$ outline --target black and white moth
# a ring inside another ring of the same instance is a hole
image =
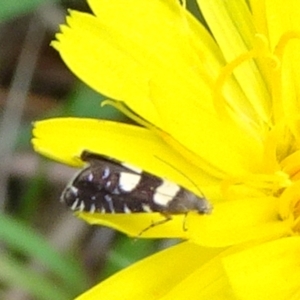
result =
[[[171,215],[178,214],[186,214],[191,211],[195,211],[201,214],[207,214],[211,212],[211,204],[203,197],[198,196],[177,184],[149,173],[103,156],[86,151],[81,154],[81,160],[86,162],[87,166],[76,174],[74,178],[67,186],[62,193],[61,200],[74,211],[82,211],[92,213],[103,213],[107,214],[116,213],[141,213],[158,212],[165,216],[165,220],[161,223],[171,219]],[[152,227],[159,224],[153,224],[148,227]]]

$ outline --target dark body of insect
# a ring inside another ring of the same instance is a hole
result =
[[[83,211],[91,213],[141,213],[158,212],[169,218],[173,214],[186,214],[190,211],[195,211],[201,214],[206,214],[211,212],[211,205],[204,197],[200,197],[180,186],[174,183],[138,169],[130,167],[120,162],[108,158],[104,156],[84,151],[80,158],[88,164],[84,169],[80,171],[68,185],[62,193],[61,200],[69,206],[73,211]]]

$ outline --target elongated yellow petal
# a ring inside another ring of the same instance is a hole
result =
[[[260,245],[256,247],[253,247],[227,257],[223,260],[225,269],[229,277],[230,281],[238,299],[246,300],[259,299],[274,299],[278,300],[293,299],[299,299],[299,278],[300,274],[299,261],[300,241],[300,237],[285,238]]]
[[[206,299],[219,300],[221,299],[236,300],[236,297],[225,272],[222,263],[222,259],[223,255],[225,255],[227,251],[223,251],[220,255],[216,255],[213,259],[207,261],[200,267],[193,272],[192,272],[183,280],[166,294],[161,300],[184,299]],[[208,249],[203,248],[199,248],[199,256],[202,256]],[[213,253],[217,250],[214,248]]]
[[[229,202],[222,204],[216,204],[211,215],[202,215],[192,212],[187,215],[173,215],[171,220],[164,222],[166,219],[163,215],[156,213],[143,213],[130,215],[122,214],[99,214],[79,213],[79,217],[91,224],[103,225],[112,227],[134,237],[147,238],[179,238],[188,239],[200,245],[208,247],[224,247],[232,245],[239,244],[252,240],[266,240],[292,234],[290,221],[283,221],[279,219],[277,205],[273,205],[279,200],[275,198],[258,198],[254,199],[245,199],[238,201]],[[150,224],[155,224],[155,226],[149,228]]]
[[[143,300],[160,299],[170,290],[192,273],[203,264],[221,251],[220,249],[210,250],[204,249],[196,245],[185,242],[150,257],[122,271],[88,291],[75,300],[90,300],[102,298],[108,300],[145,299]],[[194,278],[193,284],[197,283],[197,278]],[[175,260],[174,257],[181,258]]]
[[[300,113],[299,115],[300,109],[299,97],[300,89],[300,59],[299,55],[300,47],[300,33],[298,38],[295,38],[289,41],[284,52],[283,60],[282,65],[282,99],[283,115],[282,117],[288,125],[292,132],[298,140],[300,137],[300,132],[299,125]],[[291,142],[288,139],[284,142],[289,143]]]
[[[277,238],[282,236],[291,234],[290,222],[281,220],[278,214],[278,199],[271,197],[266,197],[262,198],[255,198],[241,199],[238,201],[227,202],[223,204],[215,205],[213,213],[207,216],[199,217],[192,215],[187,221],[187,225],[191,228],[187,232],[188,237],[201,245],[211,247],[222,247],[230,245],[239,244],[251,240],[267,240],[271,238]]]
[[[277,46],[278,42],[283,34],[292,31],[296,32],[300,30],[299,17],[300,19],[299,2],[296,0],[283,1],[277,0],[274,1],[270,0],[266,0],[265,2],[266,22],[267,20],[268,29],[270,44],[273,50]]]
[[[33,141],[36,150],[52,158],[74,165],[83,165],[79,158],[83,150],[88,150],[99,154],[110,155],[121,160],[143,167],[156,175],[169,178],[198,193],[200,192],[192,183],[198,182],[203,189],[207,188],[208,200],[212,202],[220,197],[215,193],[211,199],[209,185],[214,185],[214,180],[206,176],[201,177],[199,170],[188,163],[150,131],[139,127],[107,121],[101,121],[89,119],[62,118],[36,122],[34,132],[35,137]],[[276,198],[251,198],[243,200],[235,201],[221,205],[216,205],[212,215],[202,216],[191,212],[187,217],[183,215],[173,216],[172,220],[152,228],[143,233],[142,237],[174,237],[189,238],[202,245],[211,246],[226,246],[256,238],[264,238],[270,236],[278,236],[286,233],[288,224],[278,220]],[[113,227],[132,236],[138,236],[140,232],[153,223],[162,221],[166,218],[159,214],[111,215],[81,213],[79,216],[91,224],[101,224]],[[193,174],[193,182],[189,181],[183,174]],[[124,151],[120,144],[133,145]],[[176,169],[169,165],[167,161],[176,162]],[[186,225],[188,230],[183,230]],[[181,171],[177,172],[179,166]]]
[[[161,121],[154,108],[149,96],[149,85],[150,75],[147,69],[133,57],[129,54],[123,37],[109,31],[105,25],[101,23],[99,19],[89,14],[72,11],[67,20],[68,25],[62,25],[61,32],[57,36],[58,41],[53,42],[52,45],[56,48],[67,65],[76,75],[86,83],[97,91],[119,100],[139,102],[142,103],[138,112],[153,123],[160,124]],[[137,45],[130,45],[130,49],[135,48]]]
[[[176,1],[152,1],[150,7],[148,1],[137,1],[118,2],[100,1],[91,3],[97,17],[73,11],[67,20],[68,24],[62,27],[62,34],[57,35],[58,41],[53,44],[72,71],[95,89],[116,99],[122,100],[140,116],[164,130],[207,163],[224,172],[236,175],[261,169],[262,149],[262,142],[258,134],[262,129],[256,127],[262,125],[243,120],[257,114],[252,111],[239,104],[235,107],[231,99],[241,99],[242,105],[248,101],[233,79],[225,90],[227,99],[223,114],[232,109],[236,110],[233,122],[223,122],[216,110],[212,92],[215,88],[215,82],[224,62],[221,54],[213,40],[199,23],[194,20]],[[140,25],[140,16],[143,16],[143,21]],[[222,156],[218,153],[222,148]]]
[[[80,156],[83,151],[87,150],[94,153],[102,154],[139,167],[153,174],[173,181],[199,194],[203,186],[203,192],[208,188],[216,183],[217,179],[209,176],[190,163],[183,157],[174,151],[162,140],[156,135],[150,131],[141,127],[124,124],[110,121],[91,119],[65,118],[60,118],[41,121],[35,123],[33,133],[34,136],[33,143],[35,150],[48,157],[67,164],[75,166],[83,166]],[[221,197],[214,193],[214,198]]]
[[[219,45],[228,63],[255,47],[255,29],[251,21],[251,14],[245,1],[232,1],[228,2],[220,0],[210,1],[205,1],[199,0],[202,11]],[[251,105],[250,111],[253,110],[256,112],[256,116],[252,115],[257,122],[262,126],[263,122],[269,122],[271,106],[271,100],[263,79],[260,77],[260,73],[253,61],[246,61],[234,70],[234,75],[240,87],[243,91]],[[247,105],[239,99],[235,97],[235,106],[241,106],[249,109]]]

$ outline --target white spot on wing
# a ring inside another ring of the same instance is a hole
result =
[[[95,204],[92,204],[90,208],[90,212],[89,210],[90,213],[94,213],[96,209],[96,208]]]
[[[68,193],[73,195],[76,196],[78,195],[78,188],[74,187],[76,186],[70,185],[67,189],[67,191]]]
[[[152,212],[152,210],[148,204],[144,204],[144,202],[142,205],[143,211],[148,212]]]
[[[104,196],[104,197],[109,206],[110,211],[111,213],[115,213],[115,212],[111,196],[107,195]]]
[[[105,167],[103,171],[102,178],[104,179],[108,177],[109,177],[110,173],[110,169],[107,167]]]
[[[167,206],[169,202],[173,199],[180,189],[180,187],[176,184],[166,180],[164,180],[160,186],[156,188],[153,198],[153,201],[157,204],[163,206]]]
[[[83,212],[82,211],[84,210],[85,206],[84,201],[81,201],[79,208],[79,211]]]
[[[79,198],[76,198],[76,199],[73,203],[71,207],[72,210],[75,210],[77,207],[79,200]]]
[[[91,173],[87,176],[87,180],[90,182],[92,182],[94,177],[95,176]]]
[[[132,212],[125,203],[123,210],[124,208],[124,212],[127,213],[131,213]]]
[[[129,192],[135,189],[140,181],[141,177],[140,175],[136,174],[129,173],[125,172],[121,172],[120,175],[119,181],[119,185],[120,189],[126,192]]]

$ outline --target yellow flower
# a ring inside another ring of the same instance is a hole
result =
[[[213,214],[202,216],[191,212],[187,217],[187,232],[182,229],[183,216],[176,216],[170,221],[145,232],[142,237],[181,237],[189,240],[179,245],[148,258],[110,278],[77,299],[87,299],[129,299],[299,299],[300,252],[299,223],[300,206],[299,187],[300,154],[299,147],[300,103],[298,99],[300,92],[300,6],[296,0],[232,1],[215,0],[198,2],[209,28],[209,32],[175,0],[157,0],[151,1],[89,0],[94,15],[72,11],[53,44],[71,70],[91,87],[115,100],[107,102],[123,110],[145,128],[100,120],[78,119],[57,119],[42,121],[35,124],[33,143],[36,151],[54,159],[81,167],[80,154],[84,150],[107,155],[138,166],[153,174],[171,179],[199,195],[197,185],[214,206]],[[131,235],[136,235],[152,222],[163,218],[158,214],[104,215],[80,213],[80,217],[91,223],[111,226]]]

